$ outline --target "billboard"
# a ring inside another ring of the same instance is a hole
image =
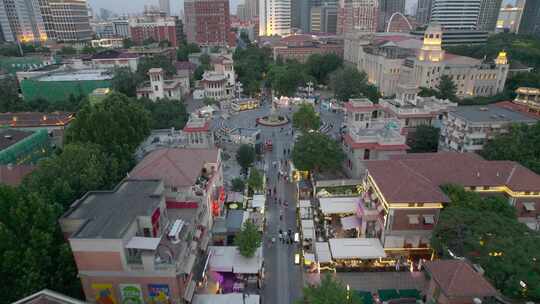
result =
[[[96,303],[101,304],[117,304],[116,300],[114,296],[113,291],[112,284],[92,284],[91,287],[94,290]]]
[[[119,286],[122,302],[122,304],[144,304],[142,290],[140,285],[138,284],[120,284]]]
[[[164,284],[149,284],[148,286],[148,290],[150,301],[151,304],[168,304],[170,303],[169,298],[170,300],[170,290],[168,285]]]

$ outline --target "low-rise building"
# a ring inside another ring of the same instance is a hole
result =
[[[528,112],[540,114],[540,88],[520,87],[516,90],[517,97],[514,99],[514,103],[525,106]]]
[[[91,46],[94,48],[105,48],[114,49],[123,48],[123,39],[125,38],[116,38],[108,37],[110,38],[106,38],[96,39],[91,41]]]
[[[246,144],[254,146],[261,141],[260,129],[254,128],[233,128],[229,133],[229,137],[232,143],[241,145]]]
[[[13,303],[14,304],[87,304],[87,302],[82,301],[65,295],[48,289],[44,289],[40,291],[30,295]]]
[[[445,150],[463,152],[473,152],[482,150],[485,143],[497,135],[507,133],[511,125],[518,123],[533,124],[537,122],[539,118],[525,112],[521,112],[511,107],[498,104],[489,104],[491,105],[459,106],[454,110],[449,112],[447,117],[443,118],[439,141],[439,150]]]
[[[540,207],[540,176],[513,161],[488,161],[473,153],[442,152],[438,153],[407,154],[393,156],[391,160],[371,161],[366,163],[367,172],[364,184],[365,191],[358,206],[357,216],[361,219],[362,226],[361,235],[379,238],[387,254],[396,256],[421,257],[430,256],[430,240],[433,229],[437,225],[441,208],[451,201],[439,187],[445,184],[455,184],[463,186],[468,190],[488,195],[501,195],[508,200],[508,204],[515,207],[518,220],[534,229],[538,229],[538,211]]]
[[[188,121],[182,130],[185,136],[186,140],[186,146],[190,147],[199,148],[214,148],[214,134],[211,127],[210,119],[206,117],[202,117],[191,115]]]
[[[363,175],[365,171],[365,161],[387,159],[392,155],[405,153],[408,148],[405,136],[401,133],[402,127],[399,121],[384,110],[381,104],[375,104],[365,98],[363,99],[352,99],[345,104],[345,123],[346,129],[343,135],[343,149],[346,155],[345,165],[344,166],[348,174],[353,178],[357,178]]]
[[[101,52],[97,53],[91,56],[90,60],[94,68],[99,69],[129,68],[132,72],[136,72],[138,65],[140,57],[135,54],[127,53],[114,50],[108,50]]]
[[[47,156],[50,150],[49,137],[47,131],[43,129],[34,131],[10,129],[5,129],[0,131],[0,164],[5,165],[34,164],[38,162],[42,158]]]
[[[144,302],[162,301],[177,303],[184,303],[191,300],[196,283],[202,276],[195,264],[206,263],[205,247],[202,233],[208,224],[198,220],[204,212],[197,208],[174,209],[168,207],[164,182],[159,180],[134,180],[129,179],[122,181],[113,191],[97,191],[89,192],[73,204],[60,220],[61,227],[70,244],[87,301],[105,303],[118,303],[128,299],[128,290],[130,295],[136,294],[137,301]]]
[[[157,42],[168,41],[172,47],[178,47],[176,20],[174,17],[169,17],[153,14],[144,14],[143,16],[135,17],[129,19],[130,36],[134,43],[141,46],[145,40],[151,39]]]
[[[425,292],[427,302],[433,302],[443,304],[475,303],[479,300],[483,302],[498,295],[497,290],[479,273],[466,261],[460,260],[439,260],[427,262],[424,267],[428,283]]]
[[[54,146],[61,146],[63,143],[63,137],[65,129],[74,119],[74,113],[66,112],[53,112],[49,113],[33,112],[9,112],[5,113],[0,113],[0,126],[7,127],[14,129],[28,131],[38,131],[42,129],[46,130],[50,139],[50,143]]]
[[[20,81],[20,85],[23,96],[25,100],[32,100],[40,98],[53,102],[66,100],[72,96],[81,96],[85,97],[90,94],[94,90],[98,88],[107,88],[112,86],[111,82],[113,77],[111,70],[101,69],[67,70],[68,69],[50,72],[33,77],[31,76]]]
[[[145,97],[154,101],[165,98],[179,100],[186,94],[189,92],[189,75],[176,75],[171,79],[165,79],[165,71],[161,68],[153,68],[148,71],[150,81],[142,84],[137,90],[137,97],[140,98]]]
[[[14,187],[19,185],[25,177],[37,168],[36,165],[29,164],[15,165],[9,164],[7,165],[0,165],[0,184],[9,185]]]
[[[293,35],[283,38],[273,46],[273,53],[274,59],[281,58],[284,60],[296,60],[302,63],[305,63],[309,57],[314,54],[326,55],[327,54],[334,54],[340,57],[343,57],[343,41],[333,37],[320,37],[302,34],[304,35]]]

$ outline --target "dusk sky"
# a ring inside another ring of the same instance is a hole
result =
[[[158,5],[158,0],[150,1],[152,0],[87,0],[93,8],[97,10],[100,8],[105,8],[113,11],[117,13],[138,13],[142,11],[145,5]],[[183,7],[183,0],[171,0],[171,10],[173,15],[178,15],[180,11]],[[230,0],[231,11],[234,13],[236,10],[236,5],[244,0]],[[415,6],[417,0],[407,0],[407,8],[411,8]],[[512,3],[516,0],[504,0],[503,3]]]

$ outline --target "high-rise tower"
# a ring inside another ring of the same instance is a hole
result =
[[[470,30],[476,29],[479,18],[481,3],[484,0],[433,0],[430,21],[439,23],[443,29]]]
[[[260,0],[259,5],[259,36],[270,36],[274,35],[283,36],[288,36],[291,32],[291,0]]]

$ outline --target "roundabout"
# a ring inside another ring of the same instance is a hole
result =
[[[267,116],[264,116],[256,118],[257,125],[258,124],[263,126],[272,127],[277,127],[285,125],[289,123],[289,119],[286,116],[277,114],[275,109],[275,105],[273,102],[272,105],[271,114]]]

